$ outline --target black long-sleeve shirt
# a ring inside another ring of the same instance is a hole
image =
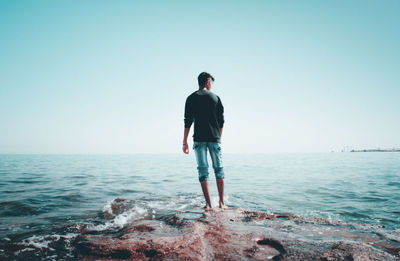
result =
[[[224,109],[220,98],[215,94],[205,89],[203,89],[194,92],[187,97],[185,107],[185,116],[184,120],[185,128],[190,128],[190,127],[194,121],[194,133],[193,137],[194,141],[219,142],[221,137],[220,128],[223,128],[224,122]]]

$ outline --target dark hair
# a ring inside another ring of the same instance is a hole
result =
[[[208,73],[207,72],[203,72],[199,74],[198,79],[198,83],[200,87],[202,87],[206,84],[208,79],[211,78],[214,83],[214,77]]]

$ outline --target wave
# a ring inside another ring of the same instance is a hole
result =
[[[133,202],[131,201],[117,198],[112,200],[105,205],[103,209],[103,214],[106,218],[111,220],[103,224],[93,225],[95,224],[90,224],[85,227],[87,231],[102,231],[113,228],[123,228],[127,223],[146,218],[150,213],[154,214],[155,213],[154,209],[149,211],[145,206],[135,205],[132,206]]]

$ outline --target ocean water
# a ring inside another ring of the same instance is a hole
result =
[[[179,212],[187,212],[186,219],[196,219],[195,211],[204,205],[203,195],[198,181],[194,156],[192,150],[190,155],[170,154],[156,155],[0,155],[0,258],[13,259],[74,259],[76,252],[74,241],[83,229],[104,233],[121,229],[130,222],[146,218],[155,219]],[[363,223],[382,226],[387,231],[400,231],[400,153],[371,152],[367,153],[337,153],[237,154],[225,154],[223,159],[225,172],[225,202],[227,206],[274,213],[287,213],[293,215]],[[213,171],[210,167],[210,186],[214,207],[219,204]],[[124,208],[114,209],[112,204],[124,200]]]

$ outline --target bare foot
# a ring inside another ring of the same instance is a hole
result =
[[[212,210],[212,207],[210,207],[207,205],[206,205],[202,208],[205,209],[207,211],[208,210]]]
[[[227,208],[224,203],[224,202],[220,200],[219,203],[219,208],[223,209]]]

